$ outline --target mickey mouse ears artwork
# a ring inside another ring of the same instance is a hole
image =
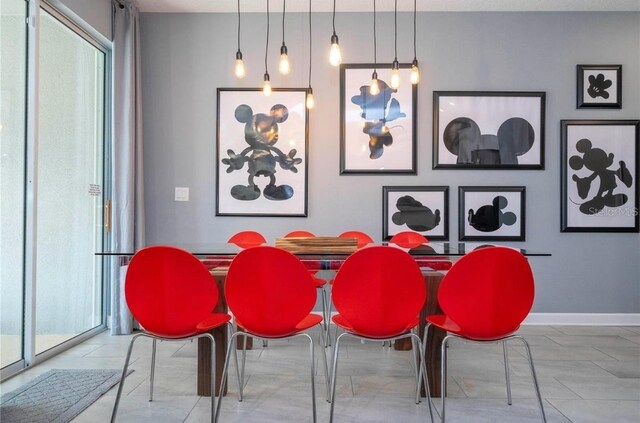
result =
[[[217,108],[217,182],[216,215],[289,216],[307,216],[308,113],[305,105],[306,89],[277,89],[269,96],[265,96],[260,89],[232,89],[218,88]]]
[[[566,232],[639,232],[639,218],[638,161],[640,121],[636,120],[561,120],[562,194],[562,210],[561,231]]]
[[[433,168],[486,169],[544,169],[544,159],[545,92],[470,92],[434,91],[433,96],[433,139],[434,145]]]
[[[397,233],[408,231],[415,231],[430,240],[447,240],[449,236],[448,207],[448,194],[449,188],[445,186],[383,186],[383,240],[387,240]]]
[[[525,241],[525,187],[482,187],[460,186],[459,191],[459,236],[461,241],[492,241],[496,240],[509,241]]]
[[[577,65],[577,108],[613,108],[620,109],[622,104],[622,65]]]

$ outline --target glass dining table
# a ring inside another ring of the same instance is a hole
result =
[[[375,245],[390,245],[407,251],[416,261],[422,270],[427,290],[427,300],[420,313],[419,335],[422,339],[426,325],[426,316],[441,313],[437,300],[438,289],[445,274],[455,260],[476,249],[492,245],[485,243],[467,243],[432,242],[411,248],[404,248],[385,243]],[[210,270],[220,293],[219,301],[214,310],[225,314],[228,310],[224,294],[224,283],[228,268],[234,258],[242,249],[236,245],[225,243],[189,245],[174,245],[189,251],[201,260]],[[438,328],[429,332],[425,357],[429,379],[429,386],[432,397],[440,397],[441,362],[440,351],[445,332]],[[197,393],[202,396],[210,396],[212,368],[211,357],[211,342],[205,339],[198,339]],[[350,254],[328,251],[295,253],[298,258],[311,270],[337,270]],[[228,338],[227,327],[223,326],[212,331],[216,341],[216,392],[219,392],[222,371]],[[132,251],[113,252],[106,251],[95,253],[99,256],[118,259],[121,266],[126,266],[136,252]],[[550,253],[510,247],[520,252],[527,257],[549,257]],[[395,349],[411,349],[411,342],[395,344]]]

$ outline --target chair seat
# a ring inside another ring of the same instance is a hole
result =
[[[471,340],[480,341],[495,341],[500,340],[515,333],[519,329],[518,325],[514,330],[504,334],[489,336],[477,336],[464,333],[458,324],[457,324],[446,315],[429,315],[426,320],[433,325],[446,331]]]
[[[240,321],[236,320],[237,326],[243,331],[256,336],[264,338],[272,338],[274,339],[286,337],[301,332],[314,326],[322,322],[322,316],[314,314],[310,314],[296,324],[296,325],[293,329],[285,333],[280,334],[276,336],[268,334],[263,334],[248,330],[245,327]]]
[[[327,281],[325,280],[314,276],[313,279],[314,287],[319,288],[324,287],[322,286],[326,285]]]
[[[196,326],[196,331],[201,332],[207,331],[220,326],[231,320],[231,316],[225,313],[212,313],[199,323]]]
[[[417,317],[405,328],[397,333],[375,334],[376,335],[361,333],[352,327],[350,322],[345,319],[340,313],[332,317],[332,321],[338,326],[345,330],[355,334],[361,336],[374,339],[385,339],[390,338],[401,335],[408,332],[416,326],[419,322],[419,318]]]

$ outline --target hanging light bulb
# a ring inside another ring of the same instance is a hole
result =
[[[280,51],[281,53],[279,65],[279,72],[284,75],[288,75],[290,72],[290,63],[288,57],[288,53],[286,45],[282,44]]]
[[[279,72],[283,75],[288,75],[290,72],[290,64],[288,56],[288,50],[285,43],[285,27],[286,5],[286,0],[283,1],[282,24],[282,45],[280,51]]]
[[[308,84],[308,88],[306,98],[306,109],[313,109],[315,105],[315,101],[313,95],[313,91],[311,86],[312,66],[312,8],[312,4],[311,0],[309,0],[309,12],[308,16],[309,30],[309,61]]]
[[[271,94],[272,90],[271,84],[270,82],[270,78],[268,73],[265,73],[264,76],[263,88],[263,92],[265,96],[269,96]]]
[[[332,19],[333,29],[333,33],[331,37],[331,46],[329,56],[329,61],[332,66],[339,66],[342,61],[342,57],[338,37],[336,33],[335,26],[335,19],[336,1],[334,0],[333,5],[333,15]]]
[[[371,95],[377,95],[380,93],[380,89],[378,80],[378,76],[376,71],[374,71],[372,75],[372,78],[370,86],[370,90],[369,90]]]
[[[242,53],[238,50],[236,54],[235,70],[235,74],[237,78],[243,78],[246,74],[245,65],[244,65]]]
[[[419,83],[420,77],[418,62],[415,58],[412,63],[411,71],[410,76],[411,83],[414,85]]]
[[[413,27],[414,35],[413,33],[414,38],[413,43],[414,54],[414,58],[412,63],[410,75],[410,80],[411,84],[415,85],[419,83],[420,77],[419,69],[418,65],[416,49],[416,14],[417,16],[416,9],[416,0],[414,0],[414,10],[413,19],[414,29]]]
[[[245,66],[243,60],[243,56],[240,49],[240,1],[238,0],[237,6],[238,22],[237,29],[238,49],[236,54],[235,69],[235,76],[238,78],[243,78],[246,74]]]
[[[306,108],[309,109],[313,109],[315,105],[315,101],[313,95],[313,91],[311,87],[309,87],[307,91],[306,102]]]
[[[399,68],[399,64],[397,60],[394,60],[394,61],[392,65],[392,74],[390,84],[392,88],[397,89],[399,88],[400,84]]]

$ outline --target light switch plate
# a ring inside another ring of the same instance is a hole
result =
[[[187,187],[175,187],[175,200],[173,201],[180,201],[184,202],[189,201],[189,188]]]

